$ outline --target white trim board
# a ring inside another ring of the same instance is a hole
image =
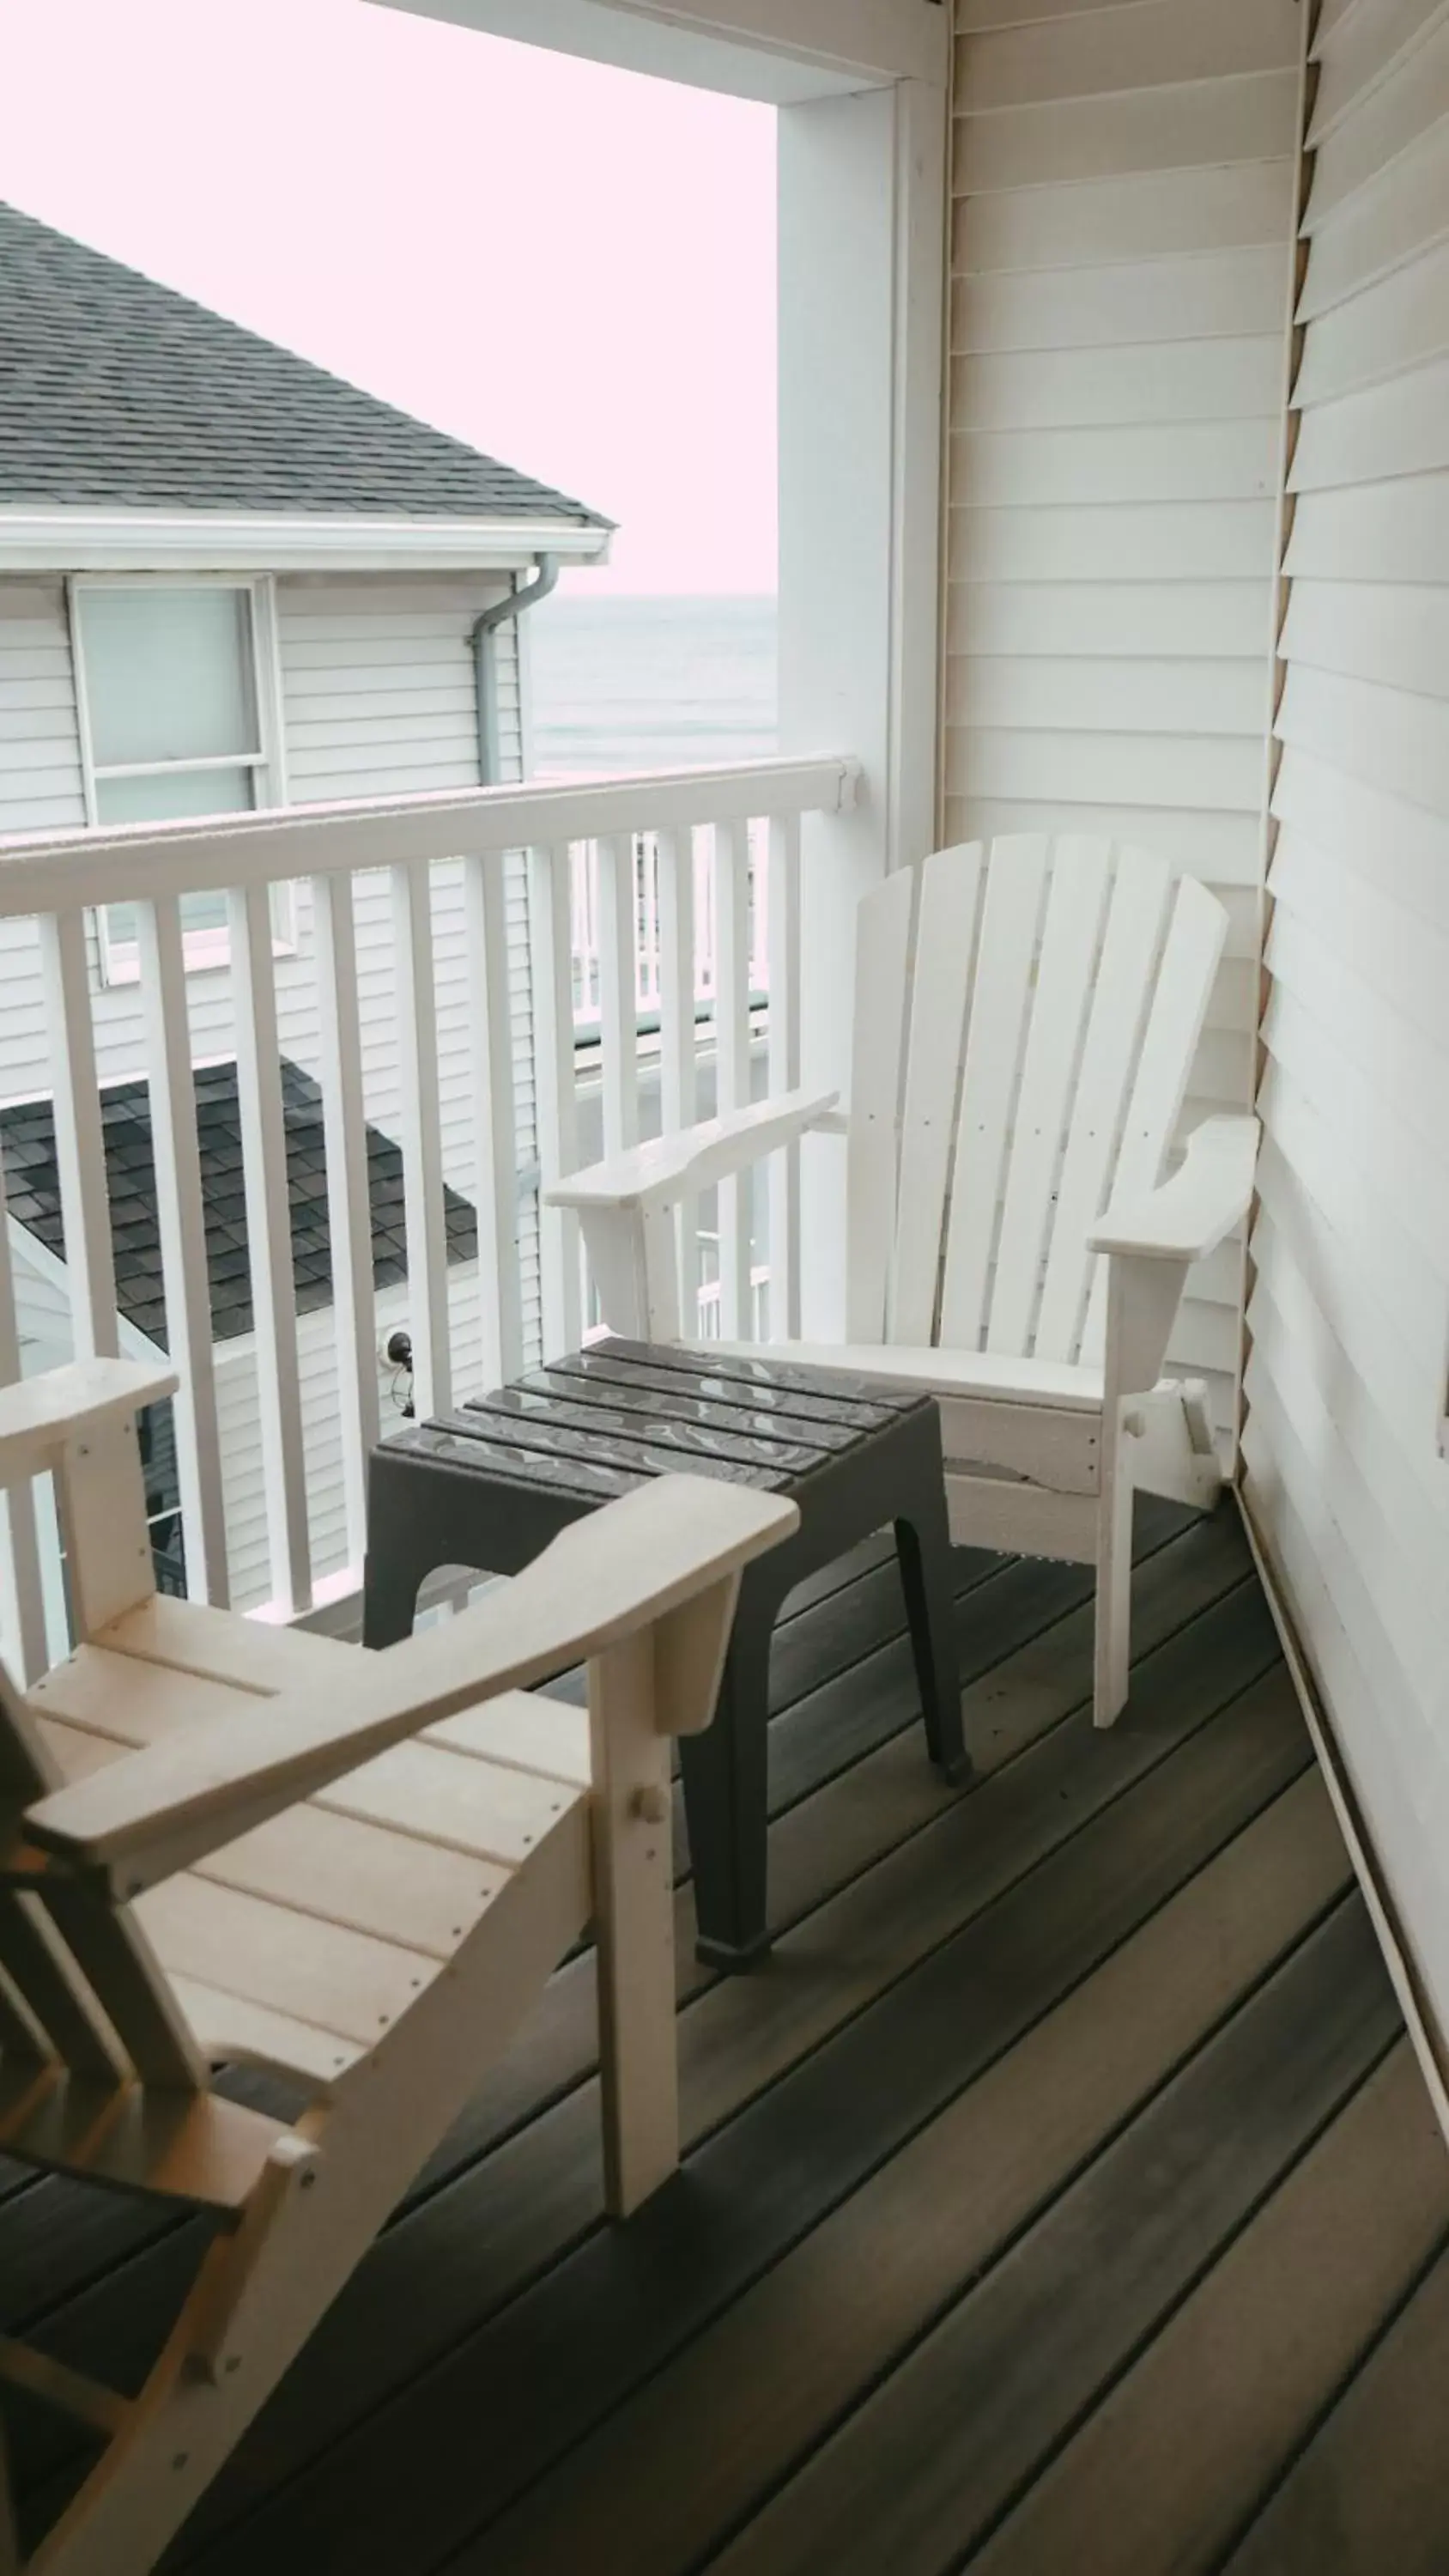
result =
[[[1382,1875],[1339,1753],[1331,1723],[1312,1677],[1311,1668],[1240,1486],[1235,1489],[1240,1518],[1333,1809],[1364,1899],[1441,2131],[1449,2142],[1449,2048],[1438,2030],[1399,1927],[1397,1909]]]
[[[408,570],[420,566],[446,570],[522,569],[546,551],[575,561],[602,562],[608,558],[611,530],[543,519],[400,518],[327,515],[0,507],[0,572],[194,571]]]
[[[783,107],[914,77],[944,90],[949,77],[950,11],[943,0],[374,0],[408,14],[426,16],[655,77]]]

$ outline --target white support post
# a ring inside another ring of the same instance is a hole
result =
[[[168,896],[137,905],[138,956],[144,1020],[168,1352],[181,1380],[173,1404],[187,1588],[189,1595],[225,1609],[230,1598],[206,1233],[179,899]]]
[[[716,995],[715,1000],[717,1107],[719,1114],[748,1106],[750,1098],[750,1050],[748,825],[741,822],[715,824]],[[738,1339],[751,1332],[751,1236],[752,1176],[731,1177],[718,1184],[721,1332],[724,1339]]]
[[[367,1459],[380,1434],[372,1239],[362,1068],[353,880],[349,871],[341,871],[312,879],[328,1215],[336,1329],[336,1355],[349,1564],[360,1567],[365,1553]]]
[[[571,852],[567,843],[530,850],[530,929],[535,1040],[536,1109],[543,1190],[579,1168],[571,944]],[[579,1347],[581,1315],[579,1231],[574,1211],[541,1206],[540,1239],[542,1322],[545,1359],[563,1356]]]
[[[940,412],[943,369],[946,92],[932,80],[903,78],[889,87],[783,107],[779,117],[780,225],[780,743],[792,748],[845,731],[863,758],[863,793],[853,809],[808,818],[802,840],[801,1073],[808,1086],[848,1091],[855,906],[889,868],[919,861],[935,839]],[[843,1336],[844,1160],[830,1141],[807,1140],[802,1157],[802,1313],[810,1339]]]
[[[488,855],[464,860],[465,935],[467,940],[473,1118],[476,1159],[473,1197],[478,1219],[478,1285],[485,1388],[499,1385],[518,1373],[523,1363],[512,1043],[509,1008],[505,877],[503,860]]]
[[[657,835],[660,941],[661,1093],[662,1133],[669,1134],[691,1126],[698,1116],[698,1067],[696,1010],[695,836],[692,826]],[[679,1309],[686,1336],[695,1332],[699,1276],[698,1201],[689,1197],[678,1210],[678,1275]]]
[[[310,1608],[310,1559],[287,1163],[273,961],[270,887],[259,881],[228,897],[232,992],[235,1014],[244,1184],[273,1595],[286,1617]]]
[[[451,1361],[431,901],[431,871],[424,861],[392,868],[391,887],[402,1098],[401,1118],[408,1273],[408,1322],[412,1341],[415,1402],[419,1416],[447,1411],[451,1402]]]
[[[96,1065],[83,914],[68,910],[42,917],[39,925],[66,1260],[76,1356],[116,1356],[119,1339],[100,1094]]]
[[[772,817],[768,824],[767,909],[769,1092],[775,1096],[800,1088],[800,830],[798,817]],[[769,1168],[769,1299],[770,1339],[798,1338],[800,1334],[800,1147],[794,1142],[772,1155]]]

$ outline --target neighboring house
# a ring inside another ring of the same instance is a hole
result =
[[[517,614],[550,584],[558,560],[599,561],[609,525],[589,510],[15,210],[0,209],[0,834],[462,786],[523,775],[525,725]],[[235,1597],[244,1604],[269,1592],[251,1336],[218,1318],[218,1378],[227,1446],[228,1535]],[[134,916],[120,904],[95,915],[91,951],[98,1066],[118,1123],[133,1122],[143,1049]],[[26,921],[0,923],[0,1104],[33,1104],[42,1123],[52,1087],[38,930]],[[388,889],[382,877],[357,880],[365,1102],[377,1158],[399,1101]],[[460,882],[453,918],[444,882],[434,912],[446,1179],[462,1203],[473,1188]],[[224,905],[201,896],[183,906],[194,1056],[214,1084],[234,1050]],[[298,885],[276,912],[278,1021],[294,1105],[319,1056],[308,889]],[[23,1174],[11,1171],[12,1239],[27,1365],[58,1356],[67,1330],[59,1245],[24,1216]],[[525,883],[521,859],[507,862],[525,1292],[536,1230]],[[335,1437],[330,1318],[322,1314],[301,1335],[309,1445]],[[478,1349],[476,1266],[453,1237],[450,1286],[465,1352]],[[318,1570],[342,1561],[341,1493],[331,1525],[316,1530]],[[379,1302],[379,1334],[406,1315],[406,1288],[393,1285]],[[317,1283],[299,1280],[299,1306],[315,1307]],[[514,611],[480,629],[481,616],[512,601]],[[13,1148],[18,1108],[0,1115]],[[214,1318],[220,1254],[211,1246]]]
[[[223,1481],[232,1554],[266,1568],[259,1445],[236,1416],[252,1389],[252,1294],[242,1173],[242,1125],[235,1059],[197,1067],[194,1075],[210,1306],[221,1407],[233,1433],[223,1444]],[[326,1474],[327,1452],[337,1447],[336,1406],[331,1400],[333,1277],[320,1085],[285,1058],[281,1070],[292,1255],[309,1467],[318,1477],[310,1535],[322,1559],[340,1559],[345,1541],[340,1473]],[[0,1105],[0,1136],[28,1370],[53,1365],[70,1354],[60,1182],[53,1104],[40,1098]],[[149,1086],[143,1077],[106,1086],[103,1125],[122,1346],[127,1356],[159,1360],[168,1349]],[[379,1343],[407,1319],[403,1153],[395,1141],[370,1124],[365,1130]],[[169,1405],[148,1408],[141,1425],[153,1543],[161,1588],[185,1592],[179,1487]],[[477,1229],[474,1209],[457,1192],[444,1188],[449,1267],[477,1280]],[[400,1405],[404,1373],[392,1368]]]

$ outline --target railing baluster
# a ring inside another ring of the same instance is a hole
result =
[[[717,1063],[717,1108],[720,1113],[749,1104],[750,1092],[749,925],[748,836],[744,821],[715,824],[715,939]],[[750,1298],[752,1175],[719,1184],[720,1297],[722,1338],[738,1339],[749,1330]]]
[[[137,905],[138,946],[168,1350],[181,1382],[173,1402],[187,1594],[225,1608],[230,1598],[209,1274],[180,907],[174,895]]]
[[[578,1168],[578,1130],[570,925],[571,850],[567,844],[530,850],[530,926],[535,1042],[536,1106],[542,1189]],[[581,1293],[578,1226],[574,1212],[541,1206],[540,1213],[541,1300],[544,1358],[557,1357],[578,1348],[581,1327]]]
[[[240,1119],[263,1460],[273,1591],[285,1614],[295,1615],[310,1607],[310,1555],[285,1134],[273,962],[273,935],[269,886],[259,882],[228,895],[231,977],[235,1011]]]
[[[504,863],[500,857],[473,857],[464,861],[464,878],[475,1157],[474,1199],[478,1221],[478,1260],[484,1380],[490,1389],[518,1373],[524,1363],[518,1249],[518,1201]]]
[[[26,1685],[40,1678],[49,1661],[37,1524],[34,1480],[17,1481],[0,1500],[5,1534],[3,1560],[0,1565],[0,1646],[13,1671]],[[22,1373],[13,1284],[2,1152],[0,1152],[0,1385],[17,1383]]]
[[[72,911],[41,917],[40,931],[65,1252],[76,1356],[115,1356],[120,1348],[102,1118],[95,1054],[83,914]]]
[[[636,987],[637,921],[634,835],[620,833],[598,843],[600,904],[600,1025],[604,1152],[610,1156],[636,1144],[639,1130],[637,1008]]]
[[[371,1218],[362,1069],[353,876],[346,870],[311,880],[315,945],[328,1214],[336,1332],[337,1371],[349,1564],[361,1568],[365,1551],[367,1459],[380,1434]]]
[[[796,1090],[800,1083],[800,830],[798,816],[771,817],[768,827],[766,902],[766,952],[769,996],[768,1013],[769,1089],[772,1095]],[[800,1147],[795,1142],[771,1157],[769,1173],[769,1322],[771,1339],[799,1338],[800,1328]]]
[[[657,856],[662,1132],[668,1134],[693,1124],[698,1114],[698,1069],[695,991],[696,975],[695,851],[693,830],[689,826],[657,836]],[[696,1333],[699,1274],[698,1204],[692,1197],[679,1210],[679,1289],[682,1330],[691,1337]]]
[[[414,1399],[419,1417],[448,1410],[451,1402],[451,1363],[432,927],[430,870],[427,862],[411,862],[391,869],[391,884],[401,1090],[401,1117],[408,1272],[408,1323],[413,1345]]]

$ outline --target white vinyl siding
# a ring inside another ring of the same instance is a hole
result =
[[[1449,367],[1449,12],[1427,0],[1360,0],[1325,24],[1313,120],[1299,375],[1277,776],[1261,1106],[1265,1130],[1249,1319],[1244,1491],[1307,1649],[1393,1902],[1441,2035],[1449,2031],[1449,1916],[1443,1862],[1449,1810],[1449,1464],[1439,1453],[1449,1334]]]
[[[1187,1118],[1248,1103],[1253,1089],[1264,777],[1285,360],[1293,237],[1300,11],[1292,0],[1144,0],[958,0],[952,229],[949,538],[944,704],[946,838],[1074,828],[1138,841],[1209,884],[1229,909],[1231,934],[1192,1083]],[[1210,1379],[1219,1433],[1232,1430],[1239,1340],[1240,1248],[1230,1243],[1192,1275],[1171,1358]]]
[[[0,581],[0,834],[84,827],[86,810],[65,586],[58,578],[42,582]],[[0,1097],[47,1087],[45,1019],[40,982],[37,933],[29,921],[0,920]]]
[[[482,573],[411,581],[398,576],[279,577],[276,585],[288,790],[296,803],[476,786],[478,747],[470,632],[479,610],[504,592],[507,576]],[[85,823],[75,689],[62,581],[0,585],[0,833]],[[269,1592],[253,1348],[249,1338],[217,1350],[227,1461],[227,1515],[234,1596],[245,1607]],[[434,920],[445,1176],[453,1187],[471,1196],[473,1169],[466,974],[458,871],[434,870]],[[366,1115],[396,1133],[398,1067],[389,892],[382,872],[356,880]],[[35,924],[0,922],[0,1099],[47,1092],[53,1087]],[[326,1445],[335,1439],[331,1308],[300,1320],[309,1490],[321,1479],[313,1560],[318,1577],[340,1565],[342,1488],[324,1475]],[[535,1160],[524,873],[521,858],[507,861],[518,1168],[527,1176]],[[315,1074],[320,1044],[308,889],[297,889],[295,953],[276,959],[278,1022],[282,1052]],[[123,984],[94,991],[98,1073],[104,1083],[145,1070],[138,988]],[[223,966],[187,978],[193,1054],[198,1061],[232,1055],[235,1047],[229,973]],[[456,1391],[471,1392],[482,1368],[475,1270],[449,1274],[455,1315]],[[523,774],[515,629],[506,624],[497,636],[503,776]],[[539,1323],[536,1210],[530,1190],[520,1225],[526,1346],[536,1354]],[[406,1320],[406,1288],[379,1299],[379,1314]]]

